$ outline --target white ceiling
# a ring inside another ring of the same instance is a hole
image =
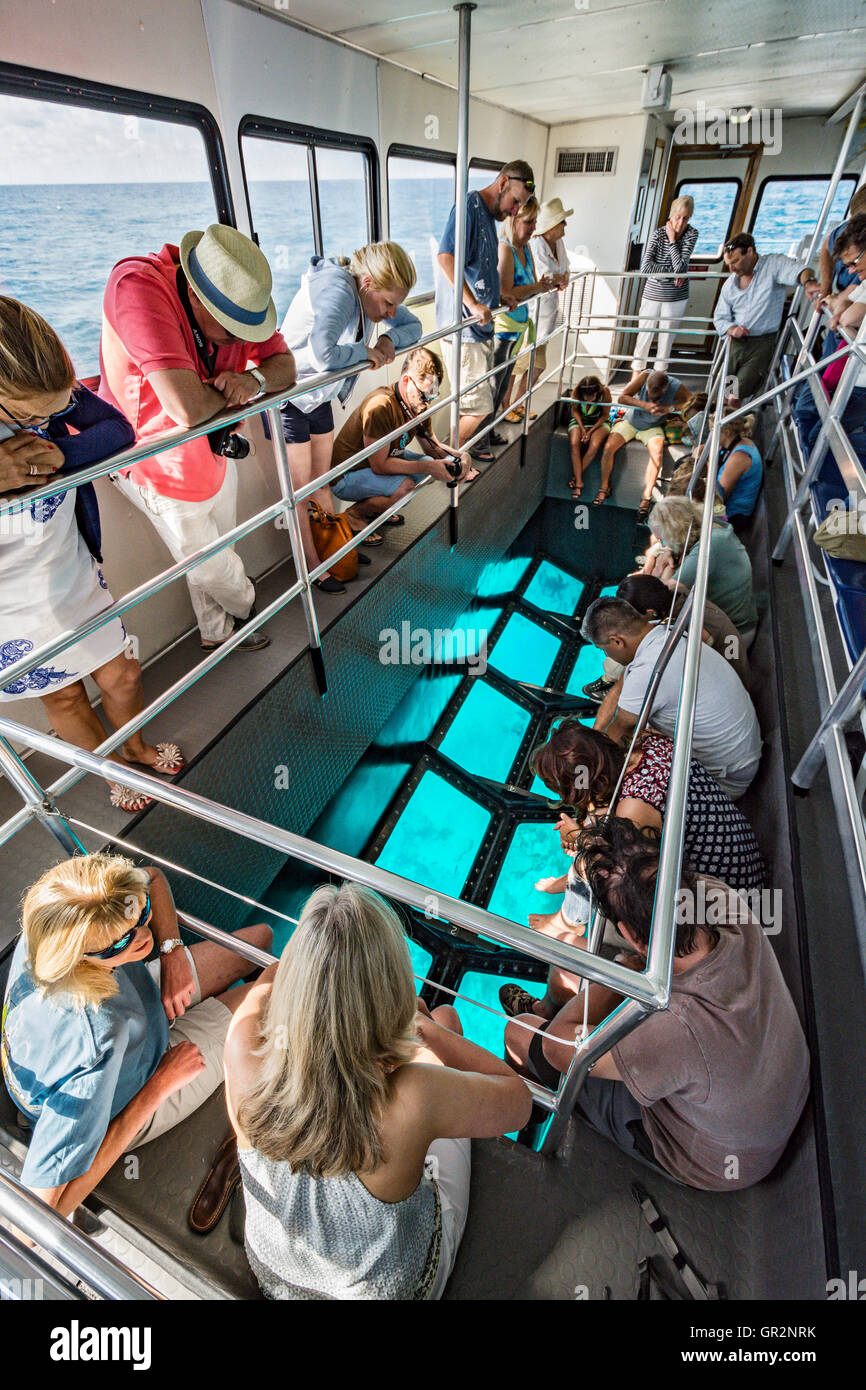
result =
[[[839,106],[866,75],[866,0],[576,0],[537,0],[481,0],[472,15],[471,93],[551,124],[587,117],[638,113],[644,66],[664,62],[673,77],[671,108],[694,107],[700,98],[709,107],[780,107],[789,115],[826,115]],[[363,8],[354,0],[291,0],[288,16],[421,72],[457,84],[457,14],[439,0],[365,0]]]

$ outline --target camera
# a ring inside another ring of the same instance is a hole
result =
[[[213,453],[234,460],[244,459],[249,455],[251,448],[250,441],[244,436],[235,432],[229,427],[224,427],[206,434]]]

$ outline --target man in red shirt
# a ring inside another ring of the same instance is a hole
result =
[[[215,224],[205,230],[186,233],[179,248],[166,244],[159,253],[123,259],[111,271],[104,299],[99,395],[122,410],[135,428],[139,442],[178,426],[192,428],[229,406],[243,406],[262,392],[289,388],[295,381],[295,362],[276,326],[271,272],[263,253],[251,240],[232,227]],[[221,430],[203,437],[140,461],[114,479],[125,496],[146,513],[175,560],[183,559],[236,526],[237,474],[233,458],[218,452],[233,435]],[[234,549],[227,548],[187,573],[187,580],[205,651],[220,645],[254,609],[255,589]],[[270,641],[259,629],[239,645],[239,649],[258,650]]]

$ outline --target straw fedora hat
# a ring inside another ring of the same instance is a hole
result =
[[[574,214],[574,209],[564,209],[560,198],[554,198],[542,204],[538,214],[535,235],[541,235]]]
[[[213,223],[205,232],[191,231],[183,237],[180,247],[181,266],[190,285],[209,313],[232,334],[243,341],[263,342],[274,333],[276,325],[276,308],[271,298],[272,274],[264,253],[246,236],[235,228]]]

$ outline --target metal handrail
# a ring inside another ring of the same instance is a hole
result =
[[[163,1296],[109,1252],[76,1228],[65,1218],[22,1184],[9,1172],[0,1170],[0,1208],[3,1216],[22,1232],[105,1298],[121,1300],[162,1300]]]

